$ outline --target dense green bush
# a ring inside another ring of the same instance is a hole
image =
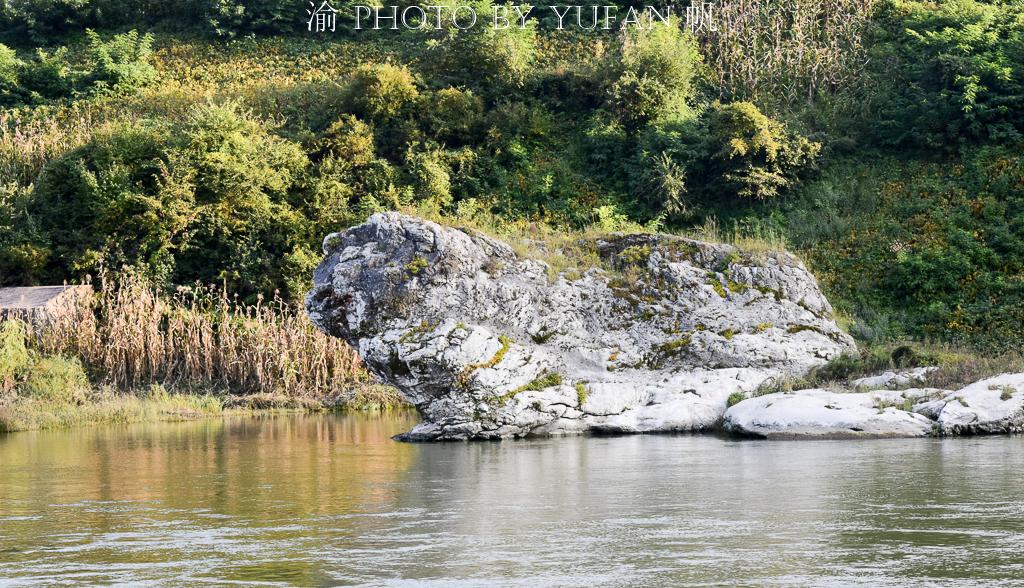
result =
[[[531,72],[537,54],[536,23],[530,19],[522,29],[515,24],[507,28],[496,28],[491,16],[495,6],[512,6],[508,4],[496,4],[489,0],[476,0],[457,4],[474,7],[480,17],[476,26],[463,30],[456,29],[449,17],[442,22],[442,30],[427,33],[430,37],[421,62],[423,69],[428,72],[431,82],[440,86],[460,86],[474,89],[482,95],[494,97],[507,90],[522,88]],[[515,21],[515,11],[509,8],[510,20]]]
[[[360,167],[368,165],[375,158],[374,135],[370,126],[353,115],[344,115],[330,125],[317,142],[320,156],[325,157],[330,156],[345,162],[351,166]]]
[[[94,0],[10,0],[0,4],[0,21],[5,27],[22,29],[37,41],[56,36],[68,30],[79,29],[92,24],[93,16],[91,8]]]
[[[752,104],[745,101],[727,104],[714,104],[701,118],[704,126],[703,159],[695,173],[691,175],[691,182],[710,178],[718,187],[741,197],[762,200],[776,196],[790,187],[802,170],[815,161],[821,146],[789,131],[783,124],[764,115]]]
[[[871,46],[874,82],[878,89],[875,107],[879,112],[868,122],[870,134],[885,144],[938,148],[955,147],[961,143],[994,140],[1005,142],[1019,141],[1024,131],[1024,5],[1020,2],[985,2],[974,0],[945,0],[938,3],[890,0],[879,4]]]
[[[12,88],[18,85],[18,71],[21,66],[21,62],[17,58],[15,51],[4,45],[0,44],[0,88]]]
[[[347,101],[351,110],[364,119],[378,121],[390,121],[416,104],[419,92],[411,72],[403,66],[385,63],[381,64],[365,64],[356,68],[347,83]]]
[[[96,32],[87,29],[88,46],[82,59],[72,60],[70,51],[66,46],[49,51],[40,48],[36,50],[34,58],[25,61],[19,60],[14,52],[0,44],[0,104],[37,103],[44,100],[73,97],[77,94],[132,94],[153,82],[156,77],[156,70],[153,64],[152,35],[142,35],[134,30],[121,34],[114,34],[106,41]]]
[[[27,212],[28,190],[15,184],[0,185],[0,286],[32,285],[36,283],[46,265],[48,254],[45,248],[39,245],[39,235],[37,223]]]
[[[204,30],[232,37],[239,33],[296,31],[305,14],[301,3],[281,0],[177,0],[170,2],[163,0],[7,0],[0,3],[0,32],[6,30],[18,37],[27,37],[37,43],[59,40],[70,33],[81,32],[88,28],[116,29],[120,27],[158,24],[178,28],[199,26]]]
[[[24,324],[16,320],[0,321],[0,397],[12,391],[18,380],[28,369],[31,363],[31,359],[25,343],[26,333]]]
[[[428,95],[419,110],[424,123],[424,130],[430,138],[453,145],[462,145],[472,143],[478,139],[483,124],[484,108],[482,100],[470,91],[464,91],[454,88],[445,88]]]
[[[636,130],[653,121],[684,116],[690,113],[695,95],[695,85],[701,58],[695,38],[675,26],[653,24],[649,26],[628,27],[621,32],[620,48],[614,63],[609,65],[608,75],[607,104],[628,129]]]
[[[242,293],[271,292],[285,283],[284,263],[295,264],[327,228],[310,223],[299,191],[309,160],[299,146],[273,134],[257,120],[233,104],[198,107],[180,127],[163,123],[118,129],[47,165],[33,193],[29,209],[46,231],[46,243],[50,251],[50,273],[55,276],[78,277],[103,265],[114,268],[126,265],[141,267],[158,280],[184,284],[194,280],[225,282]]]
[[[246,33],[295,33],[301,31],[306,14],[303,9],[307,7],[309,3],[284,0],[201,0],[201,13],[213,31],[218,35],[230,37]]]
[[[132,93],[152,83],[156,77],[156,70],[152,63],[152,49],[153,37],[149,35],[139,35],[135,30],[114,36],[105,42],[99,35],[90,29],[87,33],[89,44],[88,50],[90,69],[85,81],[96,91],[123,94]]]
[[[64,403],[76,403],[84,401],[91,389],[90,382],[80,359],[60,356],[36,358],[28,370],[23,382],[17,388],[19,396],[40,400]]]
[[[105,263],[116,268],[123,264],[146,265],[153,274],[166,277],[171,270],[169,248],[182,229],[188,205],[162,190],[162,178],[167,167],[165,148],[170,139],[169,129],[164,126],[137,126],[112,132],[99,133],[90,143],[50,163],[40,177],[28,205],[30,214],[46,231],[45,247],[48,252],[50,275],[80,278]]]
[[[695,206],[703,206],[713,211],[722,205],[729,207],[738,201],[757,202],[774,198],[793,188],[797,181],[816,160],[821,146],[787,129],[785,125],[763,114],[751,103],[712,104],[697,119],[659,123],[648,128],[641,142],[640,170],[634,175],[642,180],[637,190],[652,210],[676,214]]]
[[[69,50],[63,47],[51,52],[41,49],[37,49],[35,58],[23,65],[19,78],[23,96],[30,102],[37,102],[42,100],[63,98],[72,95],[75,85],[75,80],[68,64]]]
[[[439,210],[452,204],[451,175],[444,154],[440,149],[433,145],[423,146],[415,145],[409,151],[406,156],[405,166],[411,177],[411,183],[416,199],[425,202]]]

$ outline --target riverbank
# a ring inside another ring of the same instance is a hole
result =
[[[290,314],[286,307],[248,307],[230,304],[224,295],[210,300],[193,296],[190,303],[161,295],[137,282],[101,293],[87,305],[34,328],[18,320],[0,321],[0,432],[71,427],[81,425],[181,420],[272,411],[383,410],[406,405],[394,389],[374,384],[359,367],[358,358],[344,343],[333,341],[311,329],[303,315]]]
[[[270,414],[327,412],[382,412],[411,409],[391,388],[369,384],[353,391],[351,396],[343,401],[320,400],[267,395],[236,397],[206,393],[168,392],[163,386],[154,386],[142,391],[126,393],[107,387],[92,390],[71,399],[58,388],[40,395],[16,394],[0,403],[0,433],[65,428],[94,425],[184,421],[233,416],[256,416]]]
[[[394,389],[375,384],[363,368],[357,355],[345,342],[323,335],[310,324],[304,312],[277,298],[248,304],[220,289],[194,286],[167,293],[128,273],[115,278],[106,276],[98,293],[52,313],[44,322],[0,321],[0,432],[110,423],[180,420],[272,411],[386,410],[407,405]]]

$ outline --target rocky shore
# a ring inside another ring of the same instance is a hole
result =
[[[782,252],[750,252],[728,245],[654,234],[613,235],[580,241],[572,246],[589,252],[598,263],[578,275],[556,274],[544,260],[521,257],[507,244],[470,229],[453,228],[396,213],[380,213],[358,227],[325,238],[325,254],[305,304],[316,326],[353,344],[372,373],[397,388],[420,412],[424,421],[403,437],[409,440],[487,439],[578,433],[628,433],[724,430],[757,437],[891,437],[1019,432],[1024,424],[1024,374],[997,376],[956,391],[918,388],[891,390],[917,383],[928,370],[889,373],[856,381],[849,391],[822,390],[764,393],[840,356],[858,353],[853,340],[838,327],[814,277],[795,256]]]

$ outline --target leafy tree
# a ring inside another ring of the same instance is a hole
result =
[[[626,127],[634,131],[653,121],[684,116],[691,113],[696,91],[695,84],[701,57],[695,39],[675,26],[652,22],[651,26],[633,26],[625,28],[621,34],[619,51],[614,62],[610,66],[606,101],[609,109],[616,113]]]
[[[710,176],[719,180],[721,187],[743,198],[763,200],[777,196],[791,186],[800,172],[812,163],[820,152],[820,145],[787,130],[783,124],[761,113],[756,106],[746,101],[727,104],[714,104],[702,117],[706,130],[703,148],[706,155],[695,178]]]
[[[445,88],[428,95],[421,109],[420,114],[426,131],[431,138],[454,145],[465,145],[478,139],[482,128],[484,113],[484,106],[482,100],[470,91],[464,91],[454,88]]]
[[[714,103],[696,119],[658,123],[647,130],[641,141],[640,171],[635,175],[641,180],[636,190],[645,200],[653,213],[664,212],[676,214],[686,211],[691,204],[708,206],[736,200],[761,201],[777,197],[793,187],[803,172],[814,163],[820,151],[820,145],[790,131],[781,123],[763,114],[750,102],[738,102],[726,104]]]
[[[145,270],[154,278],[167,282],[224,282],[241,293],[270,292],[287,282],[286,265],[294,266],[313,245],[307,205],[299,194],[309,161],[299,146],[276,136],[250,114],[231,103],[196,107],[181,126],[159,123],[119,129],[98,135],[92,142],[48,164],[32,194],[29,210],[45,230],[44,240],[49,251],[49,272],[61,278],[80,276],[102,265],[114,268],[129,265]]]
[[[21,62],[17,57],[15,51],[0,43],[0,105],[8,105],[18,101],[20,90],[18,78]]]
[[[164,148],[170,137],[166,126],[152,125],[99,133],[89,144],[51,162],[42,173],[29,201],[29,211],[46,233],[45,243],[50,259],[49,269],[57,278],[80,277],[102,265],[118,267],[123,264],[147,266],[155,276],[166,278],[171,270],[170,250],[187,220],[188,201],[173,197],[161,189],[168,161]]]

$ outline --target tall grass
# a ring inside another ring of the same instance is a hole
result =
[[[123,390],[140,389],[156,383],[172,389],[215,390],[237,395],[253,395],[324,400],[351,397],[355,389],[370,383],[356,352],[344,342],[318,331],[303,313],[293,309],[280,299],[244,305],[217,288],[201,287],[182,289],[168,296],[137,278],[128,276],[113,285],[110,280],[90,305],[67,309],[42,328],[34,329],[33,344],[43,353],[79,357],[95,382]]]
[[[760,0],[732,0],[717,4],[717,30],[705,33],[702,39],[707,55],[707,59],[723,98],[744,99],[785,104],[816,101],[820,96],[858,88],[867,82],[863,72],[868,60],[865,38],[875,0],[782,0],[767,2]]]

